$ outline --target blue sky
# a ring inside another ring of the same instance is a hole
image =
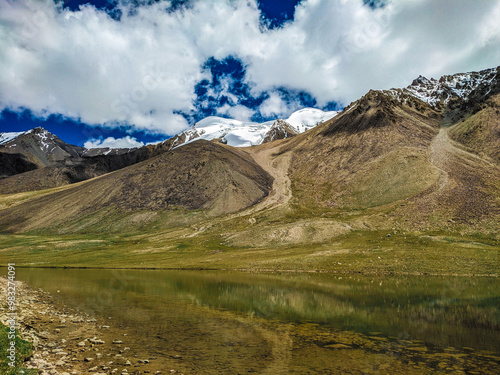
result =
[[[420,0],[397,2],[377,0],[282,0],[171,0],[47,0],[36,2],[25,0],[0,0],[0,27],[7,32],[0,42],[0,114],[0,131],[24,131],[40,125],[69,143],[81,145],[90,140],[122,139],[127,135],[141,144],[164,139],[211,115],[259,122],[286,116],[303,107],[314,107],[326,110],[340,109],[369,90],[405,86],[420,74],[435,77],[456,72],[478,70],[496,66],[500,60],[500,1],[444,1]]]

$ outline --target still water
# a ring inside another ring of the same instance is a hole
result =
[[[53,294],[57,303],[112,320],[133,336],[135,345],[161,358],[174,355],[183,356],[179,365],[185,374],[398,374],[496,374],[500,373],[500,282],[497,278],[344,276],[320,274],[259,274],[206,271],[18,269],[17,279],[26,281],[31,287],[46,289]]]

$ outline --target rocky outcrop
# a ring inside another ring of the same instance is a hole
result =
[[[262,143],[266,143],[271,142],[277,140],[289,138],[294,136],[298,134],[298,133],[292,126],[282,119],[278,119],[278,120],[274,122],[270,129],[266,134],[262,142]]]

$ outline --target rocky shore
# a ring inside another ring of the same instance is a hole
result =
[[[155,357],[147,356],[147,347],[140,350],[134,350],[134,340],[122,328],[114,326],[112,318],[95,317],[72,310],[65,306],[61,308],[52,302],[53,298],[50,293],[39,289],[35,290],[28,287],[24,282],[16,281],[17,327],[20,333],[21,338],[33,344],[33,356],[25,363],[26,367],[39,369],[41,374],[59,375],[88,374],[98,375],[111,374],[134,375],[147,374],[182,374],[171,368],[163,368],[164,362]],[[0,320],[4,325],[8,319],[7,300],[3,298],[0,308]],[[7,286],[7,280],[3,275],[0,279],[0,288],[2,295],[6,296]]]

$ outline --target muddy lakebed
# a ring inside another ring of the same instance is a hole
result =
[[[482,277],[426,276],[391,277],[303,273],[249,273],[222,271],[108,270],[88,269],[40,269],[18,268],[16,278],[21,282],[18,295],[19,321],[24,337],[35,344],[34,354],[29,365],[41,368],[48,374],[79,373],[118,374],[248,374],[496,374],[500,373],[500,282],[498,278]]]

